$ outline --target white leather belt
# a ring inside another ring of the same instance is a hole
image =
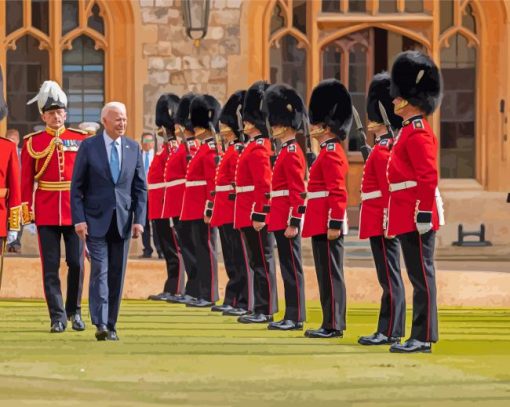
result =
[[[322,198],[330,196],[329,195],[329,191],[318,191],[314,192],[309,192],[306,194],[306,198],[309,200],[310,199]]]
[[[185,179],[179,179],[175,180],[167,182],[156,183],[148,184],[148,190],[158,189],[167,187],[171,187],[183,184],[186,182]]]
[[[236,187],[236,193],[238,193],[251,192],[255,190],[255,186],[251,185],[252,186],[240,186]]]
[[[405,181],[403,182],[397,183],[393,183],[389,185],[389,188],[391,192],[393,192],[408,189],[418,186],[416,181]]]
[[[231,185],[219,185],[215,187],[215,191],[218,192],[224,192],[233,191],[234,189],[235,188]]]
[[[289,190],[278,190],[276,191],[271,191],[270,193],[270,197],[273,198],[278,197],[282,197],[289,196]]]
[[[204,180],[200,180],[198,181],[186,181],[185,183],[186,187],[190,187],[203,186],[207,185],[207,182]]]
[[[382,192],[379,190],[375,191],[367,192],[362,192],[361,195],[361,199],[362,201],[379,198],[380,197],[382,197]]]

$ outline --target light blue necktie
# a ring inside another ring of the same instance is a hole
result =
[[[115,182],[116,184],[119,177],[120,172],[119,157],[117,147],[118,146],[117,141],[114,141],[111,145],[110,166],[113,181]]]
[[[145,174],[147,174],[149,169],[149,152],[147,152],[149,151],[145,152],[145,160],[144,164]]]

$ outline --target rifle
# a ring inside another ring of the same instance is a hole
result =
[[[372,149],[369,145],[368,146],[366,135],[359,114],[353,105],[353,115],[356,125],[356,129],[358,133],[360,140],[362,143],[360,149],[364,162],[366,162],[370,153]]]
[[[308,167],[309,168],[310,168],[316,159],[316,154],[313,152],[312,147],[310,131],[310,125],[308,115],[304,114],[303,117],[303,129],[306,141],[306,159]]]

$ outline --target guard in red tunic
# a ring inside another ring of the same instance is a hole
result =
[[[81,301],[84,265],[84,246],[75,231],[71,216],[70,195],[71,182],[75,159],[81,143],[89,134],[85,131],[65,128],[64,123],[66,119],[67,98],[56,82],[45,81],[37,96],[28,103],[37,102],[41,116],[46,125],[46,130],[26,135],[22,151],[22,211],[24,224],[33,222],[37,225],[45,294],[51,320],[51,332],[59,333],[65,330],[69,318],[72,322],[72,329],[77,330],[84,330],[85,326],[81,318]],[[67,285],[67,299],[64,307],[59,278],[60,258],[60,243],[63,237],[64,241],[68,268]],[[34,182],[37,182],[34,201]]]
[[[391,148],[393,141],[393,131],[401,127],[402,119],[394,114],[392,100],[390,93],[390,75],[386,72],[375,75],[370,85],[367,98],[367,113],[369,121],[368,129],[376,136],[374,146],[365,164],[361,186],[361,206],[359,222],[359,239],[365,239],[369,238],[379,283],[383,290],[377,330],[373,335],[360,337],[358,342],[363,345],[379,345],[397,343],[405,332],[405,291],[400,269],[400,248],[397,238],[388,239],[385,235],[389,195],[389,187],[386,175],[386,170]],[[380,112],[380,104],[381,103],[388,116],[391,128],[386,126]]]
[[[0,256],[5,256],[4,252],[6,245],[16,240],[21,224],[21,204],[20,179],[17,146],[9,140],[4,138],[0,138]],[[7,114],[7,106],[3,97],[3,77],[1,67],[0,69],[0,121],[2,121]],[[0,288],[2,270],[0,268]]]
[[[304,154],[296,140],[296,133],[302,127],[305,113],[305,107],[301,98],[294,89],[286,85],[271,85],[264,94],[264,105],[273,138],[280,141],[281,148],[276,158],[272,176],[270,198],[270,210],[267,221],[268,231],[273,232],[277,243],[280,267],[284,283],[286,311],[282,320],[269,323],[268,329],[275,330],[302,330],[306,317],[304,280],[302,264],[300,228],[302,215],[299,211],[304,202],[302,195],[307,191],[304,183],[306,166]]]
[[[241,140],[244,138],[241,112],[246,92],[245,90],[233,93],[224,106],[220,115],[220,135],[228,147],[217,169],[215,188],[215,192],[211,208],[207,209],[207,215],[211,217],[210,222],[211,226],[219,228],[224,263],[228,279],[225,289],[225,297],[222,305],[212,307],[213,311],[221,311],[224,315],[241,316],[253,309],[253,276],[248,261],[248,257],[245,245],[242,239],[240,231],[234,228],[234,197],[235,173],[239,156],[244,147]]]
[[[391,346],[390,352],[431,352],[431,343],[438,341],[438,329],[434,256],[435,235],[442,221],[442,211],[438,190],[438,142],[425,116],[433,113],[438,106],[441,98],[442,80],[438,68],[429,57],[416,51],[409,51],[400,54],[395,61],[391,73],[391,90],[395,113],[403,118],[402,128],[392,147],[387,170],[390,193],[387,236],[397,236],[400,242],[407,271],[413,287],[413,322],[410,338],[403,344],[396,343]]]
[[[180,99],[175,118],[175,129],[181,140],[176,152],[168,155],[162,169],[165,181],[170,183],[165,186],[163,216],[172,220],[177,236],[177,242],[181,252],[185,268],[187,280],[185,286],[184,295],[175,295],[167,299],[168,302],[187,304],[196,300],[199,294],[198,287],[196,258],[192,239],[191,222],[180,222],[185,186],[185,181],[188,165],[200,147],[200,142],[195,139],[193,128],[191,123],[189,110],[192,99],[197,95],[193,93],[187,93]],[[175,146],[170,146],[169,150],[174,150]]]
[[[161,151],[155,155],[148,172],[148,212],[149,220],[153,221],[156,232],[160,238],[160,246],[165,258],[167,273],[167,279],[162,293],[148,297],[153,300],[180,300],[184,294],[185,270],[175,228],[174,220],[180,211],[184,189],[186,164],[182,165],[182,159],[171,168],[172,159],[179,151],[179,143],[176,138],[175,125],[175,118],[180,99],[175,95],[170,93],[161,95],[156,105],[156,123],[164,140]],[[167,199],[169,191],[172,195]],[[174,171],[178,168],[182,171]]]
[[[343,242],[347,227],[346,209],[347,203],[346,177],[348,169],[348,161],[341,143],[349,132],[353,117],[351,96],[343,85],[337,79],[323,80],[313,90],[309,106],[311,129],[310,133],[320,144],[320,153],[310,169],[305,217],[302,237],[312,237],[312,246],[319,287],[323,318],[322,326],[318,329],[306,331],[305,336],[312,338],[321,338],[342,337],[346,326],[345,318],[346,308],[346,293],[343,269]]]
[[[266,121],[266,115],[262,109],[262,104],[264,92],[269,86],[266,82],[258,81],[251,86],[247,91],[243,107],[244,132],[250,139],[243,151],[240,155],[236,171],[236,195],[234,224],[235,228],[241,230],[248,253],[249,263],[254,275],[254,307],[253,312],[239,317],[238,321],[242,323],[265,323],[272,322],[274,313],[278,311],[277,291],[274,259],[273,254],[273,234],[268,232],[265,222],[268,209],[268,203],[272,173],[270,158],[272,153]]]
[[[196,136],[201,143],[199,150],[191,160],[187,170],[184,196],[180,222],[189,223],[190,227],[197,270],[198,294],[195,301],[191,301],[186,305],[196,307],[211,307],[218,299],[217,253],[216,248],[217,228],[210,225],[210,214],[208,210],[211,206],[215,184],[216,166],[220,158],[220,150],[215,139],[216,132],[219,131],[218,124],[221,107],[218,101],[210,95],[201,95],[194,97],[190,105],[190,119]]]

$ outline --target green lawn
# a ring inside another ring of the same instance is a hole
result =
[[[264,326],[246,326],[212,312],[163,303],[124,301],[118,328],[121,342],[96,342],[90,324],[85,332],[78,333],[71,331],[58,335],[50,335],[45,303],[30,301],[0,301],[0,406],[38,405],[67,406],[92,404],[121,406],[168,405],[191,406],[270,405],[321,406],[330,400],[336,406],[483,406],[510,406],[510,309],[442,309],[440,313],[440,340],[431,354],[399,355],[390,354],[387,347],[368,348],[357,345],[357,336],[373,332],[377,311],[376,306],[350,306],[346,336],[343,340],[316,340],[304,338],[300,332],[286,333],[267,331]],[[317,326],[322,316],[317,302],[311,302],[308,309],[308,328]]]

